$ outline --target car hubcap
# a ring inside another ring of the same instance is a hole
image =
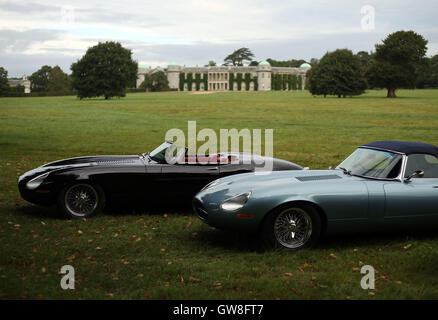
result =
[[[66,207],[72,215],[79,216],[86,216],[92,213],[96,209],[98,202],[98,197],[97,193],[95,189],[89,185],[85,184],[81,184],[72,186],[68,189],[65,195],[65,201]]]
[[[312,222],[310,217],[307,212],[302,209],[298,208],[288,208],[280,213],[275,220],[274,225],[274,234],[278,242],[283,246],[289,248],[298,248],[304,245],[309,239],[312,233]]]

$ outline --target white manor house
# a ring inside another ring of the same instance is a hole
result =
[[[167,68],[152,68],[140,65],[138,70],[137,89],[144,80],[146,75],[159,71],[166,72],[169,83],[169,88],[181,91],[259,91],[282,90],[304,90],[306,85],[306,74],[312,66],[306,63],[297,68],[281,67],[273,67],[266,61],[262,61],[256,66],[220,66],[198,67],[191,67],[181,66],[176,63],[170,63]]]

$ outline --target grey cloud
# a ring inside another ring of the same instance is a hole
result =
[[[134,14],[115,12],[104,10],[100,8],[89,8],[85,9],[74,9],[75,17],[75,21],[80,22],[94,22],[113,23],[117,24],[121,23],[125,24],[138,20],[138,17]]]
[[[8,1],[0,1],[0,11],[14,13],[22,15],[27,18],[33,14],[42,14],[50,19],[61,19],[62,9],[72,10],[75,22],[82,23],[100,23],[109,24],[130,25],[134,25],[138,27],[145,27],[158,26],[163,24],[163,20],[158,16],[139,11],[133,10],[131,8],[126,12],[111,10],[98,5],[93,5],[93,0],[86,6],[66,5],[60,3],[56,5],[48,5],[35,2],[27,2],[23,3]],[[166,25],[172,25],[171,22]]]
[[[0,10],[3,11],[14,12],[22,14],[39,12],[58,11],[60,10],[60,8],[56,6],[51,5],[47,5],[33,2],[23,3],[14,2],[10,1],[0,1]]]
[[[6,49],[15,52],[21,52],[27,49],[31,44],[35,42],[39,42],[53,39],[57,39],[62,33],[61,31],[47,30],[43,30],[37,29],[26,31],[21,31],[4,29],[0,31],[0,51],[5,51]]]
[[[8,77],[20,77],[24,75],[30,75],[44,65],[59,65],[65,72],[70,73],[69,69],[71,64],[76,61],[76,60],[69,57],[57,54],[32,55],[20,54],[16,54],[12,55],[3,53],[5,52],[0,52],[0,66],[4,67],[8,72]]]

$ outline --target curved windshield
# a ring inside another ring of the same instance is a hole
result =
[[[344,168],[346,173],[365,177],[393,179],[398,177],[401,167],[402,155],[387,151],[378,150],[363,148],[359,148],[355,151],[336,168],[340,169]]]
[[[159,146],[149,153],[150,158],[160,163],[166,162],[165,161],[165,152],[171,145],[172,147],[172,143],[168,142],[164,142]]]
[[[166,150],[175,144],[171,143],[172,142],[164,142],[159,146],[149,153],[149,157],[153,160],[158,162],[159,163],[166,163]],[[186,153],[187,149],[188,148],[183,147],[181,147],[185,149],[185,153],[183,155]]]

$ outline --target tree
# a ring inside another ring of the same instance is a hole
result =
[[[9,93],[8,91],[7,96],[14,97],[20,97],[25,96],[25,87],[22,85],[17,85],[13,87],[9,87]]]
[[[367,69],[372,61],[373,57],[372,54],[369,53],[365,51],[360,51],[355,55],[358,57],[361,64],[365,71]]]
[[[59,66],[56,66],[51,69],[49,76],[47,90],[50,95],[66,95],[70,93],[71,91],[71,86],[69,76],[65,73],[62,70]]]
[[[32,74],[29,78],[29,79],[31,83],[31,91],[34,92],[47,92],[48,90],[48,86],[50,73],[52,69],[52,67],[47,65],[44,65],[37,71]]]
[[[430,58],[426,58],[427,64],[420,71],[419,78],[418,76],[416,87],[419,88],[438,88],[438,54]]]
[[[315,65],[308,71],[309,87],[310,92],[314,95],[336,95],[339,97],[358,95],[362,94],[366,88],[366,82],[360,62],[358,57],[353,54],[349,49],[339,49],[333,52],[329,52],[324,55],[318,64]]]
[[[2,67],[0,67],[0,96],[6,96],[8,93],[10,89],[10,87],[8,81],[8,71]]]
[[[420,35],[412,31],[399,31],[389,35],[381,44],[376,44],[376,49],[373,61],[367,71],[367,76],[371,85],[375,87],[387,89],[387,98],[396,98],[395,91],[400,88],[414,88],[418,75],[418,70],[425,62],[425,56],[427,49],[427,41]]]
[[[39,92],[46,93],[50,95],[65,95],[71,93],[71,86],[69,76],[65,73],[62,70],[59,66],[52,67],[47,65],[44,65],[37,71],[32,74],[29,78],[31,82],[31,90],[34,92]]]
[[[259,62],[254,60],[250,62],[249,65],[250,66],[258,66]]]
[[[152,85],[151,91],[162,91],[169,88],[169,84],[167,76],[163,71],[159,71],[155,72],[150,76]]]
[[[207,67],[212,66],[216,66],[217,65],[215,61],[210,60],[207,65],[204,65]]]
[[[155,92],[162,91],[169,88],[169,84],[167,76],[163,71],[158,71],[151,74],[146,74],[145,76],[145,80],[140,84],[139,88],[144,90],[147,91],[153,91]]]
[[[267,62],[269,62],[271,66],[276,67],[300,67],[301,64],[306,63],[306,61],[301,59],[299,60],[294,59],[282,61],[279,61],[269,58],[268,57]]]
[[[362,71],[366,78],[367,72],[373,60],[373,53],[370,53],[366,51],[360,51],[356,53],[356,55],[360,62],[360,63]],[[372,85],[371,87],[368,81],[367,83],[367,88],[372,88]]]
[[[249,62],[253,60],[254,54],[247,48],[240,48],[229,55],[224,59],[225,65],[242,66],[244,61],[249,61]]]
[[[151,91],[152,84],[151,79],[149,74],[146,74],[145,73],[143,82],[140,84],[139,89],[141,89],[145,91]]]
[[[334,90],[332,87],[332,83],[330,80],[330,70],[323,70],[328,68],[324,65],[321,67],[319,63],[312,65],[311,69],[307,73],[307,79],[310,93],[313,95],[323,95],[324,98]]]
[[[104,96],[106,100],[114,96],[121,97],[125,96],[126,87],[133,83],[137,77],[138,65],[132,58],[132,51],[123,47],[119,42],[105,42],[89,48],[84,56],[79,60],[71,65],[72,75],[72,87],[77,90],[77,94],[80,99],[100,96]]]
[[[313,66],[318,64],[320,60],[316,58],[311,58],[310,63],[311,66],[313,67]]]

